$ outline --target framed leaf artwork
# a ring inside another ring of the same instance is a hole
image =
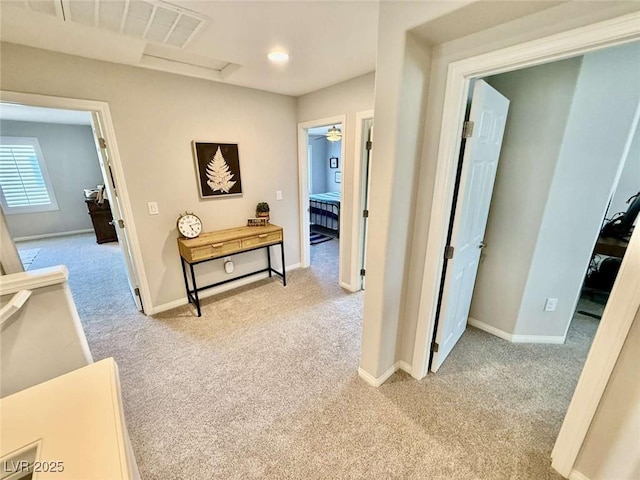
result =
[[[242,189],[238,149],[238,144],[218,143],[207,143],[194,141],[193,146],[200,196],[202,198],[211,198],[242,194]]]

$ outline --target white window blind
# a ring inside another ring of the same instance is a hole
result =
[[[1,136],[0,141],[0,185],[1,193],[0,198],[5,214],[32,213],[59,209],[57,204],[40,147],[38,139],[29,137],[9,137]]]

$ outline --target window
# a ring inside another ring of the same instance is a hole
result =
[[[0,200],[5,214],[12,214],[29,213],[58,210],[57,202],[53,191],[40,146],[37,138],[25,137],[11,137],[1,136],[0,141]]]

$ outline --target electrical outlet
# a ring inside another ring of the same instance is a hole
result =
[[[159,214],[159,211],[157,202],[148,202],[148,209],[149,215],[155,215]]]
[[[557,298],[547,298],[544,307],[544,311],[548,311],[548,312],[557,310],[556,309],[558,300]]]
[[[282,191],[278,190],[277,192],[276,190],[276,200],[282,200]]]

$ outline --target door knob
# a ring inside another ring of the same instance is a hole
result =
[[[482,242],[478,245],[479,250],[480,249],[484,249],[487,245],[486,243]]]

